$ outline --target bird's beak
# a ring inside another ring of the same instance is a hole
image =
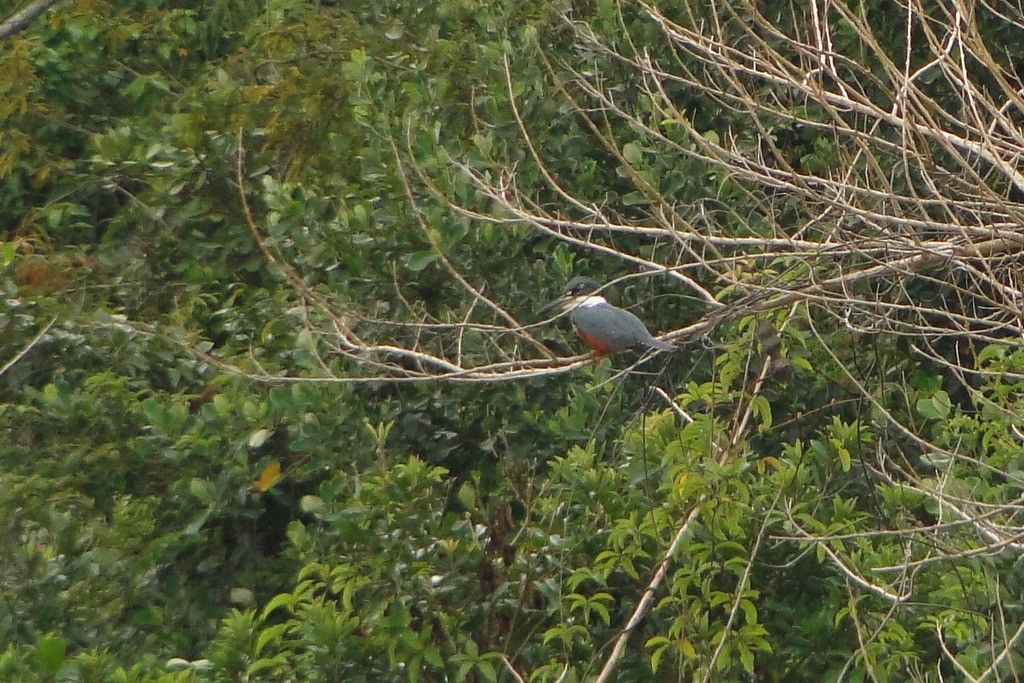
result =
[[[559,314],[564,313],[569,307],[573,298],[567,295],[563,295],[552,301],[538,310],[538,315],[544,314],[553,311]]]

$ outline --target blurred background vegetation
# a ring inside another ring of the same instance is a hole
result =
[[[0,548],[0,679],[14,681],[585,681],[714,680],[1017,680],[1023,607],[1020,510],[1024,495],[1021,419],[1019,180],[1007,161],[1020,152],[1022,11],[1008,4],[848,2],[676,3],[511,1],[188,2],[63,0],[0,44]],[[635,354],[590,363],[564,323],[543,324],[536,312],[578,273],[614,283],[608,295],[662,332],[676,331],[680,349],[629,369]],[[801,93],[802,74],[767,70],[748,31],[784,54],[805,38],[830,76]],[[936,133],[916,134],[886,78],[901,71],[922,88],[908,107]],[[431,378],[431,358],[471,372],[507,362],[493,377]],[[966,148],[948,140],[975,141],[972,116],[1009,122]],[[963,77],[927,66],[941,54],[964,65]],[[864,111],[829,98],[862,87]],[[817,284],[852,272],[868,274],[830,289]],[[635,614],[621,654],[611,647]],[[688,231],[722,240],[698,245]]]

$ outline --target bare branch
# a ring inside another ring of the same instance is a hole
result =
[[[4,374],[25,357],[25,356],[46,334],[58,319],[54,316],[35,336],[35,337],[22,347],[19,352],[0,368],[0,377]]]
[[[9,17],[0,24],[0,40],[5,40],[25,29],[31,22],[58,2],[60,0],[36,0],[27,6]]]

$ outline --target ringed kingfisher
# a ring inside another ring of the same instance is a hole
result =
[[[629,349],[674,350],[675,346],[654,338],[645,325],[637,316],[630,312],[611,305],[604,296],[597,293],[600,287],[596,281],[587,277],[575,277],[568,282],[562,296],[542,308],[540,312],[556,309],[561,314],[566,312],[575,331],[585,344],[599,357]]]

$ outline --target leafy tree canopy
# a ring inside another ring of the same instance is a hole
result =
[[[281,681],[1009,680],[1021,672],[1021,379],[1021,76],[1024,17],[1012,3],[892,2],[443,2],[43,2],[16,7],[0,27],[0,424],[8,437],[0,447],[0,675],[4,680]],[[678,346],[672,353],[591,358],[563,323],[538,313],[572,275],[609,282],[604,293]]]

